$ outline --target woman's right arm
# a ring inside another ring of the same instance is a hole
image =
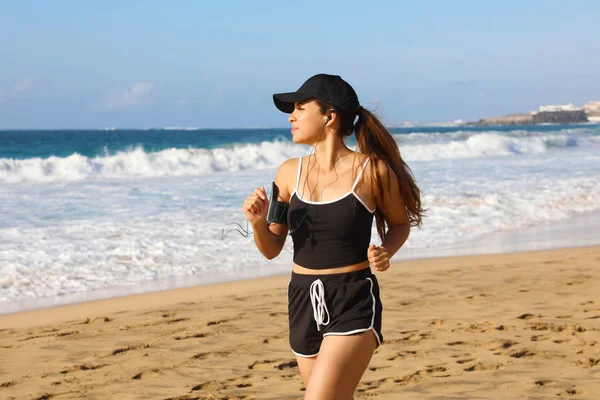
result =
[[[264,187],[259,187],[246,199],[242,207],[246,217],[251,224],[254,235],[255,244],[261,253],[269,260],[278,256],[284,246],[288,231],[287,224],[279,224],[275,223],[268,226],[266,220],[269,207],[269,202]],[[290,198],[289,186],[290,172],[293,178],[293,160],[288,160],[280,166],[275,178],[275,183],[279,189],[279,196],[278,201],[289,202]]]

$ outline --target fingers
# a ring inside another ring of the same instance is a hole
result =
[[[386,248],[382,246],[376,246],[372,244],[368,248],[368,259],[372,267],[373,267],[378,271],[383,271],[387,270],[390,266],[389,259],[389,254]]]
[[[255,193],[263,200],[267,200],[267,195],[264,187],[260,187],[255,189]]]
[[[264,187],[259,187],[254,190],[252,194],[247,198],[242,207],[245,213],[259,214],[263,213],[268,206],[268,201],[266,193]]]

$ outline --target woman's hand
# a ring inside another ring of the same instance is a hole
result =
[[[374,267],[377,271],[381,272],[386,271],[390,267],[389,258],[389,254],[386,248],[382,246],[375,246],[374,244],[370,244],[367,253],[368,258],[370,265]]]
[[[267,197],[266,192],[264,187],[260,187],[255,189],[253,193],[247,198],[243,204],[242,208],[248,221],[252,224],[258,221],[262,218],[266,218],[268,212],[269,206],[269,202]]]

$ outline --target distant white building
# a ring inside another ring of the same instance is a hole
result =
[[[569,105],[550,105],[540,106],[539,109],[540,112],[548,112],[567,111],[575,111],[580,110],[582,109],[578,107],[571,103],[567,104]]]
[[[585,111],[587,115],[588,121],[594,123],[600,123],[600,101],[589,101],[582,107]]]
[[[582,108],[587,112],[600,112],[600,101],[589,101],[589,102],[585,104]]]

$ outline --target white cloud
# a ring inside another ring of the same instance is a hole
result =
[[[146,103],[150,94],[154,89],[154,82],[140,82],[132,85],[132,87],[121,94],[111,95],[106,104],[106,107],[111,109],[120,108],[127,108],[140,106]]]
[[[29,92],[33,89],[34,83],[34,78],[27,76],[20,81],[14,84],[10,88],[6,89],[0,89],[0,102],[6,102],[22,94]]]

